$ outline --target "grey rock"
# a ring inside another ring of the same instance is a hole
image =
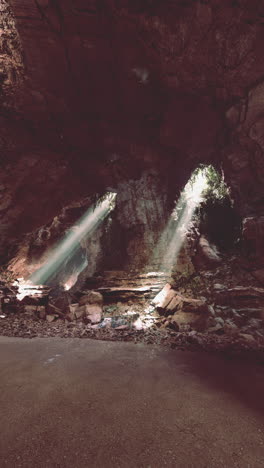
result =
[[[213,317],[215,317],[216,314],[215,313],[214,307],[212,305],[208,305],[208,310],[209,314]]]
[[[219,325],[224,326],[225,322],[224,321],[221,317],[216,317],[215,320],[216,324],[221,324]]]
[[[47,315],[46,318],[46,320],[50,323],[54,321],[55,321],[56,317],[55,315]]]
[[[86,305],[85,306],[85,314],[88,319],[94,324],[98,323],[102,320],[102,316],[103,310],[102,312],[102,307],[98,305],[92,305],[88,304]]]
[[[226,286],[222,284],[216,283],[213,285],[213,289],[217,291],[226,289]]]

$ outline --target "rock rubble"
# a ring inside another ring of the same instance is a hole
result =
[[[131,281],[131,278],[122,277],[122,287],[116,278],[115,296],[110,298],[108,292],[112,287],[113,277],[111,276],[111,285],[107,284],[107,274],[104,279],[106,288],[99,287],[100,291],[85,289],[74,293],[64,292],[58,296],[50,294],[48,304],[31,303],[27,297],[16,311],[2,313],[0,321],[0,334],[8,336],[31,337],[44,337],[51,336],[89,338],[108,340],[124,340],[169,346],[178,349],[202,349],[208,351],[230,352],[237,354],[244,353],[261,357],[264,350],[264,289],[250,284],[246,274],[243,285],[236,284],[235,277],[230,270],[230,266],[224,265],[219,271],[199,273],[199,282],[190,279],[177,290],[175,282],[167,282],[167,276],[163,276],[163,288],[151,299],[141,283],[133,284],[133,288],[124,283]],[[157,281],[157,276],[141,275],[141,282]],[[132,290],[141,288],[141,294],[135,297]],[[122,293],[130,291],[131,295],[128,297]],[[157,283],[161,286],[160,276]],[[225,275],[225,281],[221,275]]]

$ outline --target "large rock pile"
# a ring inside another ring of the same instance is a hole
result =
[[[208,298],[202,297],[195,299],[186,297],[167,283],[161,292],[153,299],[153,304],[159,312],[160,320],[156,323],[159,327],[172,329],[179,332],[190,332],[192,333],[201,332],[206,335],[211,334],[223,335],[232,337],[236,336],[243,341],[252,342],[256,340],[264,341],[264,289],[251,286],[237,286],[229,288],[217,283],[214,286],[212,294]]]
[[[164,325],[177,330],[184,330],[187,326],[199,330],[204,330],[206,326],[206,322],[208,317],[208,306],[205,300],[188,298],[183,296],[173,289],[168,282],[163,289],[155,298],[152,302],[162,316],[168,317],[162,321]]]
[[[95,324],[101,322],[103,314],[103,297],[99,292],[90,291],[88,294],[84,295],[80,298],[79,303],[74,303],[69,306],[69,312],[65,318],[70,321],[81,319],[86,323]]]
[[[45,304],[42,297],[24,298],[17,310],[7,310],[0,319],[0,332],[8,336],[45,336],[86,337],[115,340],[126,339],[159,344],[164,343],[172,344],[184,350],[191,345],[209,349],[213,348],[222,349],[233,346],[237,349],[262,349],[264,345],[264,288],[254,286],[254,279],[245,272],[237,271],[238,264],[230,259],[229,263],[225,262],[218,270],[204,272],[191,278],[187,278],[185,283],[169,282],[167,275],[152,273],[137,276],[129,275],[125,278],[125,272],[112,272],[100,278],[93,278],[93,287],[88,287],[88,281],[83,289],[67,292],[59,288],[51,292]],[[41,291],[45,291],[42,286]]]

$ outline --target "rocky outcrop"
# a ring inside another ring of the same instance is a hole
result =
[[[123,269],[127,266],[132,269],[143,268],[148,264],[153,264],[153,253],[161,233],[165,226],[169,215],[168,205],[169,191],[169,178],[165,176],[163,178],[156,170],[152,169],[151,171],[145,171],[139,179],[118,183],[116,187],[117,194],[116,207],[112,217],[112,221],[105,237],[102,242],[108,253],[102,263],[107,270],[114,269]]]
[[[184,297],[177,292],[168,282],[154,299],[153,299],[152,303],[157,309],[161,311],[162,314],[171,314],[177,310],[183,308],[191,312],[196,311],[199,313],[206,309],[205,301],[200,300],[192,299]]]
[[[142,128],[150,142],[155,136],[155,141],[164,146],[203,157],[208,156],[214,149],[223,121],[222,108],[235,99],[243,98],[245,91],[262,76],[263,60],[261,44],[262,8],[258,1],[250,2],[240,1],[233,4],[211,0],[205,4],[201,1],[174,2],[170,0],[150,2],[135,6],[135,2],[110,0],[102,3],[58,0],[9,0],[23,48],[27,79],[22,90],[14,83],[15,90],[24,96],[21,111],[30,119],[37,119],[42,127],[43,145],[47,139],[54,144],[64,143],[64,148],[70,146],[80,150],[100,150],[112,136],[139,140]]]
[[[263,232],[264,199],[263,194],[264,170],[264,123],[263,119],[264,105],[264,84],[262,79],[256,86],[252,86],[243,99],[239,100],[237,104],[229,109],[227,116],[227,120],[231,128],[232,136],[232,142],[225,153],[224,162],[227,179],[231,186],[236,205],[240,212],[244,216],[242,237],[246,254],[257,263],[252,266],[252,270],[264,265]]]
[[[73,257],[64,262],[57,276],[54,280],[58,283],[64,284],[72,281],[72,277],[77,273],[81,264],[87,262],[82,277],[91,276],[96,272],[107,270],[115,270],[129,268],[134,270],[145,267],[147,263],[151,264],[154,250],[157,240],[166,222],[168,215],[168,180],[164,179],[153,170],[146,172],[137,180],[130,180],[118,184],[116,188],[117,192],[116,205],[114,211],[92,232],[83,238]],[[9,265],[10,269],[16,277],[28,277],[46,261],[48,253],[56,244],[64,238],[65,232],[77,225],[80,218],[92,204],[92,199],[87,197],[65,207],[52,219],[46,224],[35,230],[25,238]],[[33,217],[32,221],[39,222],[45,214],[40,212],[38,216]],[[19,216],[20,206],[18,201],[15,213]],[[57,179],[53,178],[52,183],[56,184]],[[57,176],[61,176],[59,170]],[[27,219],[27,224],[31,220]]]
[[[156,241],[156,232],[163,227],[173,202],[194,168],[201,162],[223,163],[226,180],[231,187],[236,209],[245,217],[263,214],[263,120],[262,116],[263,94],[263,57],[262,48],[263,6],[258,0],[229,2],[220,0],[175,2],[169,0],[148,2],[107,0],[103,2],[74,0],[6,0],[1,2],[1,61],[0,65],[1,107],[0,138],[3,172],[0,177],[1,203],[1,234],[0,257],[3,262],[11,258],[24,236],[38,231],[51,223],[64,207],[91,195],[105,192],[107,187],[118,188],[120,194],[112,239],[116,238],[110,263],[131,263],[135,266],[144,263]],[[147,182],[153,168],[159,176],[158,183]],[[94,252],[99,247],[95,241]],[[135,195],[138,199],[134,206]]]
[[[198,241],[196,252],[193,261],[195,266],[198,271],[205,269],[211,269],[215,268],[221,264],[221,258],[219,254],[218,249],[212,244],[210,244],[208,240],[203,236],[201,236]]]
[[[233,97],[243,96],[243,91],[248,85],[257,81],[261,75],[263,63],[261,44],[262,5],[255,0],[251,2],[239,1],[234,4],[212,0],[206,3],[200,1],[174,2],[170,0],[140,3],[130,0],[123,1],[109,0],[101,4],[94,1],[87,2],[63,0],[9,0],[22,41],[31,91],[28,102],[32,111],[45,112],[66,112],[67,117],[75,107],[85,109],[89,100],[90,112],[124,114],[128,111],[131,120],[147,111],[145,118],[151,118],[150,113],[159,112],[162,95],[155,95],[156,85],[162,80],[164,90],[210,90],[217,100],[228,102]],[[182,118],[182,129],[187,132],[192,129],[191,120],[196,121],[194,107],[199,115],[201,104],[203,108],[204,121],[199,120],[201,127],[197,134],[199,141],[193,140],[196,144],[201,142],[202,129],[212,139],[206,124],[212,125],[214,110],[210,111],[211,105],[195,96],[193,101],[187,96],[190,106],[184,104],[184,96],[179,93],[178,106],[168,99],[169,106],[163,120],[165,129],[167,120],[170,126],[173,119],[165,117],[172,111],[176,116],[184,114],[188,119]],[[161,130],[162,138],[171,133]],[[185,146],[191,143],[181,138]],[[174,137],[174,144],[177,139],[177,133]]]
[[[248,217],[243,220],[243,232],[242,230],[243,238],[243,243],[245,252],[249,258],[253,261],[255,266],[263,264],[264,260],[264,215],[259,217]]]
[[[263,121],[264,99],[264,84],[262,82],[255,87],[252,87],[245,97],[238,102],[234,107],[230,108],[227,114],[227,119],[232,130],[232,143],[226,151],[226,157],[225,168],[228,180],[233,190],[233,194],[242,213],[248,215],[258,213],[262,213],[263,207],[263,188],[264,175],[263,156],[264,152],[263,139],[264,132]]]
[[[0,92],[3,100],[3,96],[5,96],[4,103],[4,110],[8,113],[8,108],[13,106],[16,107],[15,97],[14,94],[17,87],[21,85],[23,81],[24,73],[22,50],[19,34],[18,34],[13,13],[8,1],[2,0],[0,7],[0,84]],[[5,122],[3,115],[1,124]]]
[[[251,287],[237,286],[237,287],[219,290],[215,297],[216,303],[233,307],[240,309],[254,308],[259,309],[260,314],[262,312],[264,305],[264,288]]]

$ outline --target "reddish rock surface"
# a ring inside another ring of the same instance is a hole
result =
[[[243,224],[243,236],[245,248],[250,252],[252,257],[257,260],[263,257],[264,251],[264,215],[259,217],[248,217],[244,219]]]
[[[124,183],[132,186],[134,180],[141,181],[143,172],[154,169],[159,175],[159,189],[167,193],[167,198],[160,197],[156,207],[151,206],[152,217],[146,222],[147,215],[131,218],[131,200],[120,200],[121,236],[126,238],[128,257],[133,258],[136,249],[133,243],[134,233],[152,231],[164,223],[172,202],[194,168],[201,162],[212,162],[223,169],[235,201],[235,208],[246,217],[264,214],[263,195],[263,109],[264,105],[263,76],[263,2],[240,0],[235,2],[212,0],[207,2],[159,0],[141,2],[133,0],[107,0],[103,2],[74,0],[11,0],[1,2],[0,48],[1,56],[0,67],[1,113],[0,140],[3,170],[0,177],[1,258],[6,261],[24,236],[51,222],[61,209],[72,202]],[[141,246],[150,248],[155,240],[148,236]],[[143,205],[148,208],[148,201],[142,197],[134,212]],[[148,194],[155,192],[152,182],[148,181]],[[164,218],[159,215],[165,203]]]

